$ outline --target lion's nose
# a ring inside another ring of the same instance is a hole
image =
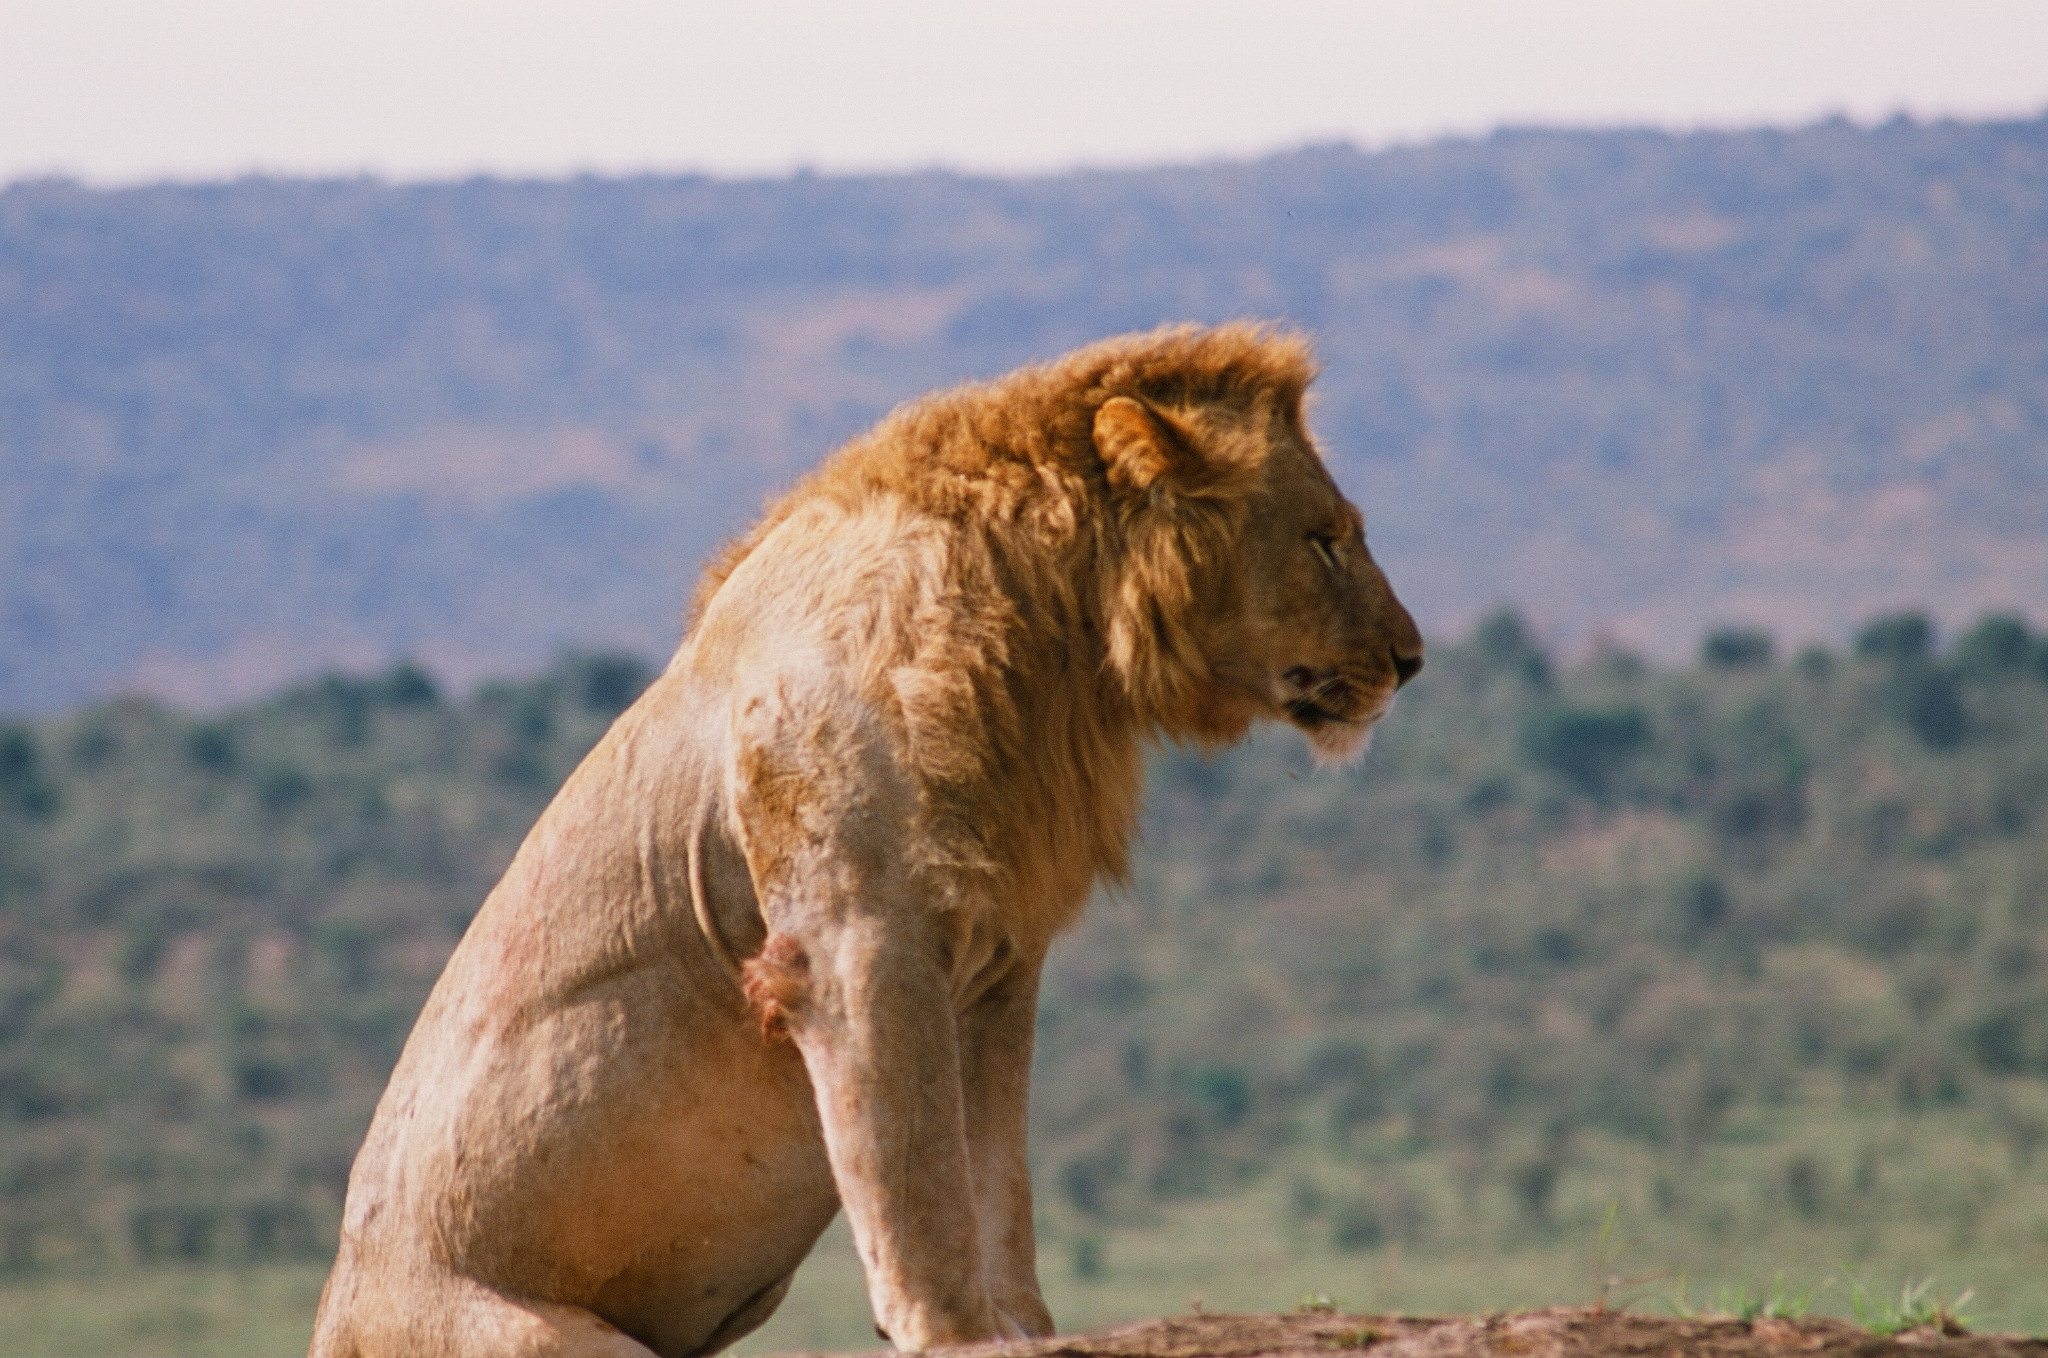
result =
[[[1424,661],[1420,653],[1410,656],[1404,656],[1397,652],[1392,652],[1392,659],[1397,678],[1397,688],[1406,684],[1423,668]]]

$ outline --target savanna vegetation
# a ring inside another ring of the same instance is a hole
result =
[[[1846,650],[1781,655],[1765,632],[1714,631],[1689,667],[1657,667],[1609,646],[1562,665],[1507,611],[1433,653],[1359,767],[1317,771],[1285,731],[1215,758],[1169,749],[1155,759],[1142,849],[1131,884],[1099,901],[1048,970],[1034,1108],[1044,1267],[1055,1308],[1067,1323],[1178,1310],[1189,1298],[1270,1307],[1325,1290],[1356,1306],[1485,1306],[1606,1295],[1705,1303],[1789,1269],[1798,1285],[1889,1286],[1933,1270],[1998,1323],[2048,1325],[2048,639],[1994,614],[1945,645],[1917,613],[1872,619]],[[447,951],[553,788],[649,675],[623,655],[573,655],[538,677],[451,697],[418,667],[327,678],[203,718],[131,698],[0,731],[0,1308],[43,1336],[106,1314],[112,1297],[172,1295],[197,1352],[230,1316],[238,1334],[302,1324],[334,1233],[347,1167],[382,1081]],[[834,1235],[776,1325],[752,1343],[860,1343],[868,1325],[845,1242]]]

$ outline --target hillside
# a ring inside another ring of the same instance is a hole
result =
[[[1463,630],[1503,597],[1525,601],[1544,635],[1573,642],[1600,628],[1669,660],[1714,622],[1745,620],[1840,644],[1842,619],[1918,604],[1958,627],[1984,608],[2048,596],[2048,118],[2001,124],[1830,123],[1788,133],[1524,132],[1373,154],[1329,146],[1251,163],[1001,181],[943,175],[732,182],[695,178],[396,185],[258,180],[100,192],[52,181],[0,189],[0,711],[52,711],[130,688],[214,707],[330,665],[369,670],[411,653],[457,681],[535,669],[562,644],[665,654],[698,559],[769,491],[902,398],[1115,332],[1180,319],[1283,317],[1313,333],[1328,363],[1315,418],[1399,588],[1434,630]]]
[[[1779,656],[1762,633],[1716,632],[1691,666],[1660,667],[1613,648],[1560,668],[1510,613],[1435,651],[1358,769],[1316,772],[1284,731],[1212,761],[1170,751],[1157,756],[1136,878],[1055,951],[1044,992],[1033,1129],[1046,1265],[1068,1324],[1182,1304],[1197,1273],[1217,1305],[1295,1277],[1370,1272],[1382,1305],[1441,1304],[1453,1278],[1490,1306],[1516,1302],[1621,1224],[1618,1273],[1740,1282],[1756,1247],[1811,1270],[1938,1271],[2010,1325],[2048,1322],[2048,878],[2048,639],[1994,616],[1944,646],[1917,615],[1873,619],[1849,649]],[[0,730],[0,1271],[23,1278],[120,1268],[320,1261],[331,1250],[346,1170],[386,1071],[448,949],[551,790],[647,677],[630,659],[586,655],[458,699],[413,667],[315,681],[207,718],[131,698]],[[1435,1271],[1431,1294],[1410,1303],[1400,1281]]]

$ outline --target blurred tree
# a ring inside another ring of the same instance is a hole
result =
[[[1959,671],[1974,678],[1990,678],[2018,670],[2025,664],[2033,644],[2024,621],[2015,615],[1994,613],[1986,615],[1954,645],[1952,660]]]
[[[1701,644],[1701,663],[1713,668],[1736,669],[1768,667],[1773,660],[1774,642],[1769,632],[1748,628],[1721,628],[1709,633]]]
[[[1626,766],[1650,743],[1650,723],[1644,709],[1631,705],[1591,707],[1556,703],[1537,710],[1523,725],[1522,747],[1534,763],[1564,777],[1586,795],[1603,799],[1612,795]]]
[[[1535,641],[1520,614],[1511,608],[1502,607],[1479,622],[1471,643],[1486,666],[1496,672],[1512,675],[1537,688],[1547,688],[1551,679],[1551,667],[1547,656]]]
[[[1854,639],[1853,652],[1860,658],[1897,663],[1924,660],[1932,654],[1934,635],[1932,625],[1926,614],[1914,610],[1886,615],[1869,621],[1859,629]]]

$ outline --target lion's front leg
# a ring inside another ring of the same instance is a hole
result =
[[[1028,1093],[1036,1015],[1040,960],[1021,959],[969,1008],[962,1021],[962,1063],[967,1134],[984,1273],[988,1289],[1006,1338],[1049,1335],[1055,1327],[1039,1288],[1027,1143]]]
[[[782,1019],[804,1058],[818,1101],[832,1171],[864,1265],[872,1307],[879,1326],[900,1349],[919,1349],[996,1337],[1001,1333],[983,1274],[963,1107],[958,1039],[946,976],[918,932],[875,919],[855,919],[807,939],[777,933],[763,953],[785,972],[799,973],[780,988],[789,1000]]]
[[[745,988],[772,1040],[779,1031],[795,1043],[812,1083],[831,1171],[864,1264],[874,1317],[895,1344],[909,1350],[1000,1336],[983,1268],[965,1123],[959,1025],[954,990],[955,918],[916,869],[905,842],[919,799],[892,728],[846,696],[829,664],[797,656],[788,674],[736,704],[732,787],[743,847],[767,935],[759,955],[744,964]]]

